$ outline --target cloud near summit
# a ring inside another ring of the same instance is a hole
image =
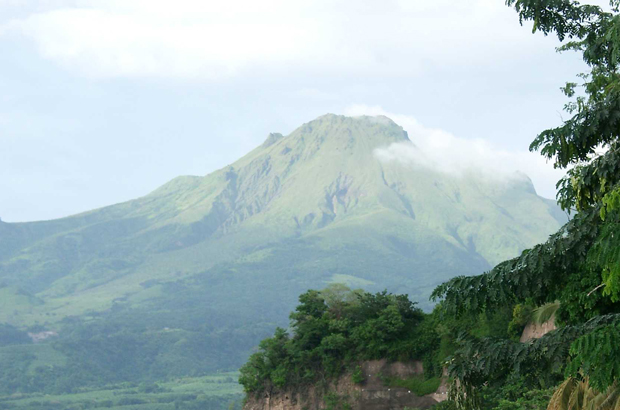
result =
[[[564,175],[564,171],[557,170],[540,155],[526,150],[513,152],[501,149],[481,138],[471,139],[460,138],[442,129],[428,128],[422,125],[412,116],[387,112],[379,106],[353,105],[345,109],[345,114],[350,116],[369,115],[385,115],[401,126],[408,132],[411,142],[400,142],[376,149],[375,156],[381,161],[395,161],[413,167],[418,166],[432,169],[436,171],[460,176],[474,172],[493,179],[522,178],[524,174],[530,177],[539,195],[549,198],[555,198],[556,191],[555,184]]]

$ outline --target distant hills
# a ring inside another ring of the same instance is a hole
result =
[[[277,325],[287,325],[286,315],[294,306],[298,295],[310,288],[321,288],[334,281],[354,287],[407,293],[427,308],[429,291],[437,284],[453,276],[477,274],[547,238],[567,220],[553,201],[538,197],[529,179],[523,176],[503,180],[453,175],[413,165],[378,159],[374,151],[396,142],[411,144],[402,128],[386,117],[344,117],[329,114],[305,124],[287,136],[271,133],[263,144],[233,164],[203,177],[189,176],[178,177],[143,198],[58,220],[16,224],[0,223],[0,322],[23,330],[56,331],[60,336],[49,339],[56,359],[56,376],[69,378],[68,384],[81,384],[62,368],[79,369],[86,383],[165,378],[172,375],[195,374],[238,368],[254,345]],[[114,347],[140,346],[140,350],[120,359]]]

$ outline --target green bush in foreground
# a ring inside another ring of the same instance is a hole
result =
[[[360,361],[376,359],[403,360],[421,359],[439,345],[439,338],[433,326],[423,326],[428,317],[405,295],[395,295],[384,292],[374,294],[351,290],[342,285],[334,285],[323,291],[310,290],[299,297],[300,303],[290,317],[293,336],[283,329],[277,329],[274,336],[261,342],[259,352],[255,353],[241,369],[240,381],[246,392],[257,392],[268,389],[314,383],[319,380],[324,381],[337,376]]]

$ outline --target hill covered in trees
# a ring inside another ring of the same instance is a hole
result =
[[[318,367],[326,372],[335,361],[340,372],[383,349],[383,356],[388,357],[394,346],[405,346],[408,341],[417,340],[415,347],[408,347],[401,353],[410,358],[428,358],[428,378],[438,365],[447,368],[451,386],[449,400],[439,406],[463,410],[497,409],[506,410],[544,409],[553,410],[616,410],[620,408],[620,209],[620,38],[620,1],[611,0],[609,10],[568,0],[550,1],[506,0],[507,5],[515,7],[522,22],[532,22],[534,31],[556,34],[564,44],[559,51],[579,51],[591,71],[579,75],[581,83],[568,82],[562,91],[571,99],[565,108],[571,117],[560,126],[541,132],[531,144],[531,150],[538,150],[558,168],[568,168],[566,177],[559,181],[558,201],[563,209],[574,214],[574,218],[546,241],[476,276],[460,276],[443,283],[434,290],[432,297],[438,304],[434,311],[406,327],[413,333],[391,334],[392,327],[385,327],[380,347],[369,352],[360,341],[357,329],[365,326],[348,319],[343,327],[331,326],[309,349],[301,342],[313,333],[297,315],[305,309],[308,293],[302,297],[300,307],[291,317],[294,334],[288,339],[281,333],[261,344],[261,351],[253,356],[243,369],[241,381],[249,394],[269,388],[298,384],[299,376],[295,367],[300,358],[313,360],[303,368]],[[528,322],[545,320],[555,318],[556,329],[535,340],[521,342],[518,336]],[[394,308],[395,320],[391,322],[377,310],[365,317],[367,323],[402,323],[408,318],[404,311]],[[347,348],[344,355],[328,347],[335,333]],[[324,296],[325,309],[320,321],[339,322]],[[358,295],[357,301],[348,304],[352,318],[369,295]],[[279,346],[280,355],[271,356],[274,346]],[[423,341],[437,339],[441,341],[426,345]],[[399,297],[389,296],[396,306]],[[338,408],[348,408],[338,401]]]
[[[402,128],[387,118],[325,115],[296,129],[289,135],[271,134],[263,144],[233,164],[203,177],[180,177],[142,198],[58,220],[18,224],[0,223],[0,323],[13,341],[28,333],[56,332],[38,344],[20,344],[20,360],[14,360],[14,345],[0,348],[3,392],[62,392],[110,383],[151,381],[239,369],[255,345],[278,325],[284,326],[298,295],[309,289],[340,283],[374,292],[384,289],[406,293],[428,310],[428,296],[436,285],[456,275],[478,273],[544,239],[560,226],[565,216],[553,202],[538,196],[528,178],[521,176],[499,181],[474,174],[457,176],[419,166],[378,159],[374,151],[393,143],[412,144]]]

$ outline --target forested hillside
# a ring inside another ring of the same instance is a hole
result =
[[[288,136],[272,133],[262,145],[232,165],[203,177],[179,177],[143,198],[59,220],[17,224],[0,223],[0,325],[15,344],[0,348],[0,393],[59,393],[125,382],[142,383],[187,376],[200,377],[216,372],[238,370],[260,340],[287,323],[287,312],[294,308],[297,296],[309,289],[340,283],[374,292],[384,289],[406,293],[428,310],[431,290],[442,281],[461,274],[475,274],[547,238],[567,217],[550,201],[538,196],[528,178],[518,173],[508,179],[485,178],[476,174],[458,176],[415,165],[378,159],[374,150],[396,143],[412,145],[403,129],[386,117],[349,117],[325,115],[298,128]],[[50,336],[28,345],[26,333]]]
[[[291,316],[293,334],[289,336],[281,331],[261,344],[261,348],[242,369],[241,381],[249,394],[300,384],[320,383],[323,375],[332,376],[354,368],[361,360],[380,357],[424,360],[426,378],[431,380],[442,366],[447,369],[451,385],[449,399],[438,406],[463,410],[495,409],[604,410],[620,409],[620,80],[618,73],[620,61],[620,1],[610,1],[611,11],[570,1],[508,0],[507,5],[515,7],[523,23],[533,23],[534,31],[557,35],[564,44],[559,51],[579,51],[591,70],[579,76],[581,83],[568,82],[562,91],[572,100],[565,107],[570,116],[561,126],[543,131],[531,144],[531,151],[539,151],[558,168],[567,169],[567,176],[558,182],[558,203],[574,217],[546,241],[478,276],[458,276],[437,287],[431,296],[438,304],[432,314],[409,317],[412,311],[397,308],[406,298],[383,294],[374,296],[355,292],[338,303],[329,302],[330,290],[302,295],[298,309]],[[519,340],[526,325],[554,321],[544,336],[530,340]],[[371,344],[363,339],[365,325],[382,329]],[[388,298],[381,309],[369,310],[362,308],[374,299]],[[356,323],[360,311],[365,312],[363,324]],[[346,403],[338,402],[337,408],[347,408]],[[334,307],[345,305],[344,314]],[[304,314],[311,303],[316,308]]]
[[[559,51],[579,51],[592,71],[580,75],[581,83],[567,83],[563,91],[571,100],[564,108],[572,116],[559,127],[543,131],[533,142],[530,148],[539,151],[559,168],[568,168],[567,176],[558,183],[558,200],[564,210],[575,212],[575,217],[548,241],[525,252],[519,257],[502,263],[488,273],[473,277],[458,277],[438,287],[433,294],[446,311],[458,317],[512,304],[522,313],[529,307],[556,305],[556,321],[560,328],[532,343],[522,344],[507,340],[462,338],[458,349],[451,359],[450,373],[454,381],[452,397],[459,408],[470,409],[485,407],[485,396],[490,391],[517,385],[528,391],[547,388],[556,388],[548,409],[611,409],[620,407],[618,384],[620,373],[620,166],[620,78],[618,72],[620,41],[620,19],[618,15],[618,1],[610,1],[612,13],[597,7],[565,1],[553,2],[526,2],[509,0],[508,4],[514,6],[523,22],[534,22],[534,30],[555,34],[566,42]]]

